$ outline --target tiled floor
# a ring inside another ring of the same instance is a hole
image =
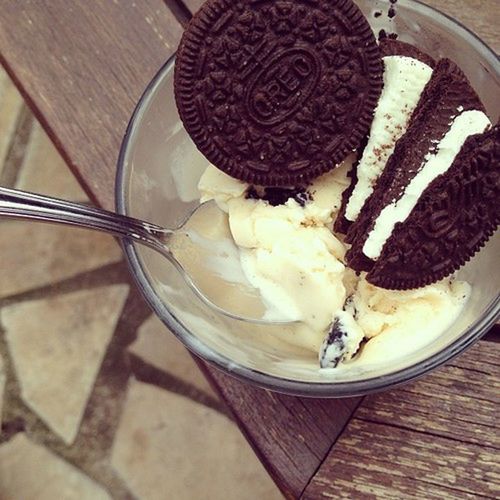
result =
[[[280,494],[188,353],[151,313],[132,284],[118,245],[111,237],[81,230],[0,219],[0,415],[2,426],[0,437],[0,500],[107,499],[279,499]],[[89,201],[5,74],[0,69],[0,184],[82,202]]]

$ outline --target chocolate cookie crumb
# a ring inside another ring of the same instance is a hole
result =
[[[260,194],[255,187],[251,185],[246,194],[246,199],[258,199],[266,201],[273,206],[278,206],[283,205],[290,199],[295,200],[303,208],[308,202],[312,200],[311,194],[307,190],[303,189],[270,188],[264,188]]]
[[[381,41],[386,39],[397,40],[398,38],[398,34],[394,33],[388,33],[385,29],[381,29],[379,32],[378,36],[378,40]]]
[[[320,364],[321,368],[336,368],[342,360],[344,356],[346,347],[345,338],[347,337],[347,333],[339,319],[335,318],[321,349],[320,356]]]

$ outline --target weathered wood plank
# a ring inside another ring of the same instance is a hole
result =
[[[429,499],[458,498],[497,498],[500,494],[500,423],[497,418],[500,406],[500,344],[481,342],[449,365],[418,382],[394,391],[365,398],[304,494],[305,499],[328,498],[424,498]],[[488,361],[481,366],[480,374],[476,368],[483,358]]]
[[[334,456],[328,459],[304,495],[304,499],[336,498],[379,499],[432,499],[495,498],[499,493],[498,472],[493,471],[498,457],[498,451],[483,446],[471,445],[464,445],[458,442],[409,430],[398,429],[393,426],[366,422],[355,418],[350,423],[347,431],[335,447]]]
[[[482,344],[482,349],[475,348],[457,360],[417,383],[386,394],[382,397],[378,396],[367,397],[355,417],[368,421],[412,429],[461,441],[491,447],[500,450],[500,422],[493,417],[499,409],[500,401],[500,350],[498,344]],[[481,353],[487,357],[493,353],[497,355],[496,364],[484,363],[480,371],[470,366],[480,362],[476,359]],[[438,392],[439,398],[435,399]]]
[[[314,399],[292,397],[248,386],[227,376],[216,370],[211,370],[208,377],[232,409],[240,428],[254,448],[266,468],[287,498],[298,498],[340,434],[362,398],[353,398],[338,400]]]
[[[144,88],[162,64],[175,50],[182,28],[161,0],[143,0],[139,2],[124,0],[93,0],[91,8],[87,2],[75,0],[23,1],[0,0],[0,59],[26,98],[68,163],[93,199],[109,209],[114,205],[113,190],[118,150],[130,116]]]
[[[405,428],[414,429],[431,434],[439,435],[471,443],[493,447],[498,449],[500,454],[500,429],[492,420],[492,416],[498,409],[498,403],[487,402],[469,397],[448,395],[441,393],[440,404],[436,405],[435,395],[419,394],[412,391],[399,390],[388,393],[384,398],[367,398],[357,414],[357,418],[377,423],[378,422]],[[450,415],[453,415],[453,425],[450,425]],[[386,421],[387,415],[391,416],[391,422]],[[397,414],[393,411],[396,407],[400,410]]]

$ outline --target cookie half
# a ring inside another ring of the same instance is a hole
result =
[[[383,288],[402,290],[423,287],[445,278],[456,271],[474,256],[493,234],[500,224],[500,128],[498,125],[486,133],[470,137],[467,141],[450,169],[430,184],[405,222],[396,226],[381,255],[367,276],[368,282]]]
[[[405,133],[425,88],[432,76],[435,62],[431,57],[407,43],[387,39],[379,43],[384,63],[384,87],[376,109],[369,136],[365,139],[363,148],[359,152],[359,160],[353,167],[350,186],[343,194],[342,206],[334,226],[336,232],[346,234],[359,215],[361,208],[373,191],[373,187],[381,174],[398,141]]]
[[[347,262],[355,271],[370,271],[375,261],[366,255],[363,249],[382,211],[389,205],[400,199],[406,188],[423,167],[429,155],[435,152],[440,142],[450,130],[450,126],[456,117],[465,112],[475,110],[484,113],[485,109],[479,98],[462,71],[456,64],[447,59],[443,59],[438,64],[429,83],[426,87],[415,112],[412,117],[407,131],[397,143],[395,149],[376,184],[372,194],[365,203],[355,223],[349,228],[346,239],[352,246],[346,255]]]
[[[180,43],[175,68],[175,97],[180,116],[187,131],[200,151],[217,167],[232,176],[252,184],[283,187],[300,185],[332,169],[360,145],[370,126],[382,86],[382,63],[379,49],[369,23],[352,0],[296,0],[292,1],[250,0],[208,0],[191,20]]]

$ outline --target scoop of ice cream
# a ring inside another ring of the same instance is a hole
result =
[[[275,308],[285,317],[304,322],[316,329],[322,330],[327,327],[331,319],[332,312],[342,307],[346,294],[342,281],[345,267],[340,259],[343,248],[341,244],[326,227],[296,227],[287,221],[279,221],[256,219],[254,246],[243,250],[241,256],[243,269],[250,283],[259,289],[264,300]]]
[[[382,289],[369,284],[365,279],[361,279],[352,300],[356,321],[363,331],[368,341],[359,354],[359,362],[368,363],[389,362],[419,350],[437,339],[456,319],[470,295],[470,287],[467,283],[448,279],[420,289],[401,291],[394,291]]]
[[[309,199],[302,205],[292,198],[282,205],[274,206],[266,201],[247,197],[249,185],[233,179],[212,167],[208,168],[199,185],[203,200],[214,199],[223,211],[227,211],[232,235],[236,244],[240,247],[242,266],[247,278],[259,291],[271,310],[279,311],[280,316],[303,322],[319,331],[324,331],[331,322],[332,312],[342,307],[346,297],[346,291],[342,281],[345,273],[345,267],[342,261],[345,254],[345,247],[334,235],[329,227],[340,204],[342,192],[348,184],[347,173],[354,160],[351,156],[341,167],[321,177],[308,187]]]
[[[237,179],[231,177],[215,167],[210,165],[203,174],[199,182],[198,187],[201,194],[200,202],[203,203],[213,199],[223,211],[228,212],[227,201],[244,196],[249,186],[245,183]]]
[[[341,205],[342,193],[349,183],[347,173],[352,164],[352,157],[344,165],[320,178],[307,188],[307,200],[300,203],[292,197],[283,204],[276,206],[253,195],[248,196],[251,186],[232,178],[212,167],[208,167],[199,184],[203,201],[214,199],[222,210],[226,212],[232,237],[239,249],[242,266],[246,277],[260,292],[269,309],[268,319],[275,310],[283,317],[301,322],[290,328],[287,342],[320,355],[320,364],[324,369],[351,364],[385,362],[411,353],[432,342],[453,322],[469,296],[469,288],[467,284],[447,280],[421,289],[401,292],[377,288],[345,266],[344,257],[347,247],[332,231],[331,227]]]

